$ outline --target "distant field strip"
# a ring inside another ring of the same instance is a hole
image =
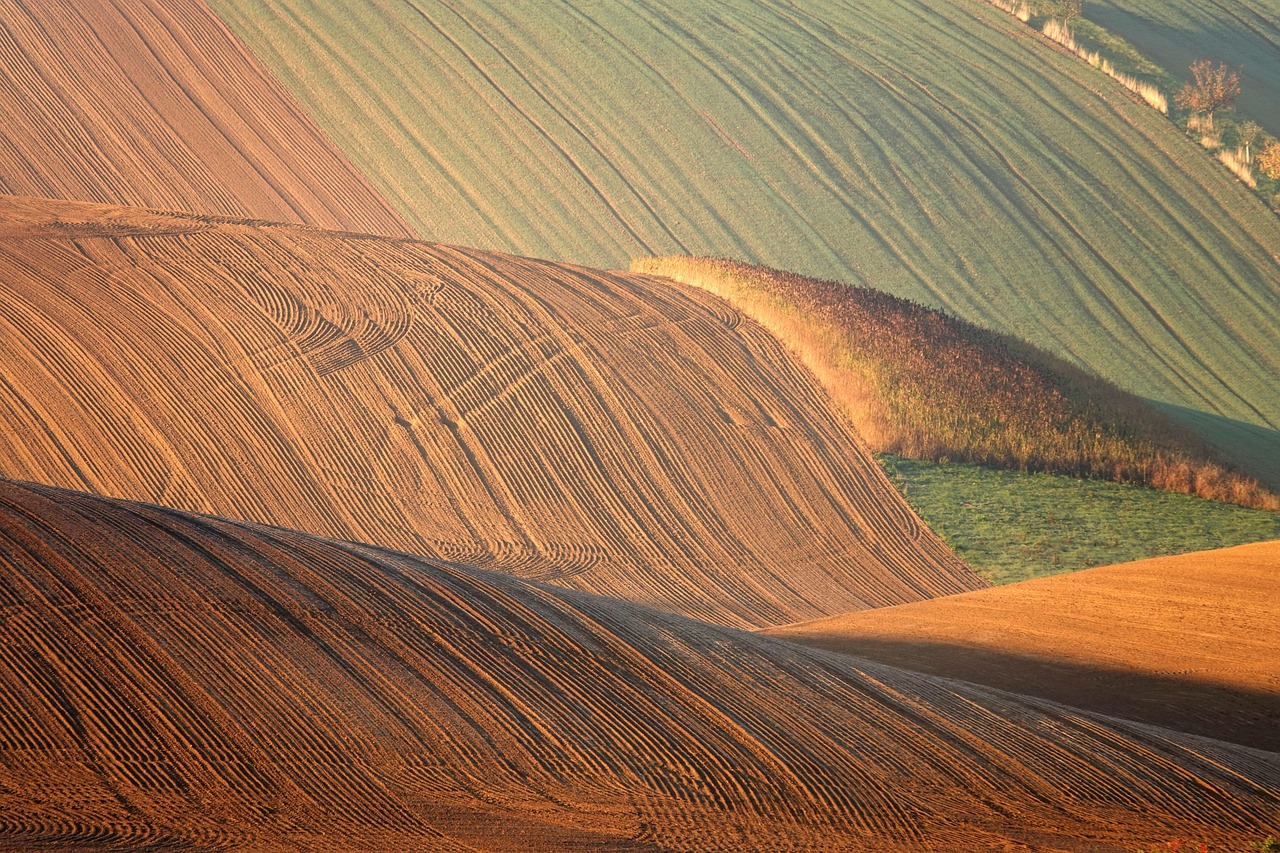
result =
[[[374,849],[863,850],[1074,848],[1085,837],[1096,851],[1130,850],[1133,839],[1179,834],[1243,848],[1280,806],[1280,768],[1275,755],[1085,714],[1059,705],[935,679],[458,565],[54,489],[0,481],[0,843],[14,847],[370,850]]]
[[[1280,680],[1273,637],[1264,627],[1280,604],[1276,575],[1280,565],[1280,540],[1096,568],[923,603],[842,616],[773,630],[775,636],[937,675],[960,678],[1146,722],[1225,739],[1274,752],[1280,748]]]
[[[485,565],[728,624],[757,626],[958,592],[984,585],[918,522],[815,380],[769,334],[711,295],[662,281],[444,246],[11,197],[0,202],[0,350],[6,352],[0,412],[11,447],[0,461],[0,474],[278,525]]]
[[[1273,135],[1280,136],[1280,0],[1090,0],[1085,11],[1087,17],[1123,37],[1180,79],[1188,79],[1187,69],[1196,59],[1209,58],[1242,69],[1242,93],[1236,104],[1242,115],[1260,123]]]
[[[281,79],[421,235],[434,239],[597,265],[624,266],[636,255],[689,254],[729,257],[889,291],[1019,336],[1084,366],[1144,397],[1242,424],[1224,433],[1191,414],[1186,421],[1272,486],[1280,484],[1280,355],[1273,343],[1280,323],[1280,222],[1170,124],[1114,82],[979,0],[876,0],[872,3],[630,0],[615,3],[515,5],[488,0],[355,1],[339,5],[297,0],[211,1],[211,5]]]
[[[409,236],[408,227],[294,102],[200,0],[43,0],[37,3],[0,1],[0,192],[295,222],[354,231]]]

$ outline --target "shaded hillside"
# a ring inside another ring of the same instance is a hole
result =
[[[199,0],[41,0],[37,3],[0,1],[0,192],[305,223],[346,230],[408,236],[408,228],[291,98]]]
[[[601,272],[461,248],[27,199],[0,200],[0,349],[6,353],[0,412],[11,447],[0,462],[9,476],[284,526],[516,571],[524,575],[731,624],[766,625],[971,589],[983,585],[912,514],[812,377],[768,333],[708,294],[645,277]]]
[[[1280,3],[1275,0],[1090,0],[1085,9],[1087,17],[1121,36],[1182,80],[1188,79],[1187,69],[1196,59],[1209,58],[1242,69],[1242,92],[1237,104],[1242,114],[1262,124],[1272,135],[1280,136]]]
[[[773,630],[776,636],[913,669],[1062,701],[1089,709],[1280,751],[1280,672],[1277,668],[1274,616],[1280,608],[1280,541],[1097,568],[923,603],[837,617]]]
[[[30,847],[257,849],[709,849],[870,850],[971,849],[1132,850],[1134,840],[1181,834],[1242,847],[1276,813],[1280,772],[1277,756],[1081,714],[1060,706],[933,679],[452,564],[420,560],[372,548],[4,481],[0,496],[0,845]]]
[[[633,256],[683,254],[726,256],[891,292],[1027,339],[1144,397],[1192,410],[1185,420],[1249,471],[1280,488],[1280,395],[1276,395],[1280,221],[1167,121],[1110,79],[1029,32],[1017,20],[979,0],[877,0],[867,3],[738,0],[514,5],[496,0],[417,0],[393,4],[359,0],[334,7],[297,0],[211,3],[424,237],[596,265],[625,266]],[[1225,419],[1209,424],[1196,411]]]
[[[1257,508],[1280,509],[1280,497],[1232,469],[1192,432],[1139,399],[1028,344],[876,290],[854,287],[726,260],[678,257],[636,260],[632,270],[660,275],[713,292],[769,329],[805,362],[846,410],[857,429],[874,450],[920,459],[969,461],[1001,468],[1055,473],[1144,485]]]

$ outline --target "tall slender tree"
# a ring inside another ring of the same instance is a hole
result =
[[[1262,135],[1264,129],[1258,124],[1250,119],[1239,124],[1236,130],[1239,144],[1245,151],[1246,162],[1252,162],[1252,148]]]

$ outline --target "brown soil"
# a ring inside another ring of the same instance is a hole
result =
[[[0,185],[2,192],[305,223],[346,230],[408,236],[409,228],[200,0],[41,0],[37,3],[0,0]]]
[[[10,197],[0,200],[0,351],[6,352],[0,415],[12,451],[0,456],[0,474],[377,544],[505,570],[727,624],[761,626],[978,588],[983,585],[912,514],[813,379],[764,331],[709,294],[652,279],[429,244]]]
[[[1280,656],[1277,652],[1275,616],[1280,610],[1280,541],[1098,568],[915,604],[845,615],[772,630],[775,636],[933,674],[954,677],[1093,710],[1280,751]]]
[[[8,849],[477,849],[1060,850],[1119,851],[1179,834],[1243,848],[1280,806],[1278,756],[1148,727],[1095,718],[1047,703],[919,675],[476,569],[146,506],[0,480],[0,845]]]

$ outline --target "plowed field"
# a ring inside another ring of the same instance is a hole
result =
[[[1280,776],[1278,756],[1072,711],[1061,706],[913,674],[484,571],[303,535],[0,481],[0,843],[9,848],[464,849],[1072,850],[1131,851],[1134,840],[1181,835],[1241,846],[1276,814]]]
[[[199,0],[0,0],[0,192],[295,222],[353,231],[408,236],[408,228],[291,98]]]
[[[710,295],[650,279],[429,244],[10,198],[0,203],[0,350],[6,353],[0,410],[11,443],[0,470],[10,476],[363,541],[484,565],[729,624],[764,626],[983,586],[912,514],[812,378],[768,334]]]
[[[1269,542],[1098,568],[907,606],[836,617],[771,632],[788,639],[914,669],[1067,702],[1077,706],[1280,751],[1280,665],[1273,622],[1280,607],[1280,542]]]
[[[211,5],[278,76],[424,238],[601,266],[625,266],[633,256],[691,254],[729,257],[892,292],[1021,337],[1164,404],[1251,473],[1280,488],[1280,395],[1276,395],[1280,220],[1171,123],[1105,76],[981,0],[733,0],[515,4],[502,0],[351,0],[337,5],[296,0],[209,0]]]

